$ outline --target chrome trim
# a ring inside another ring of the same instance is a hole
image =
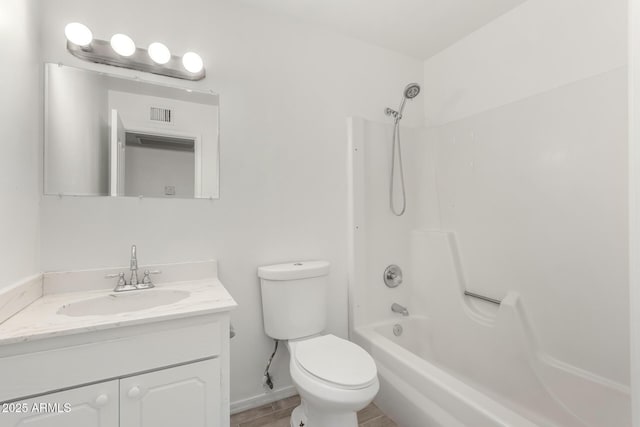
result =
[[[500,300],[489,297],[475,293],[465,290],[463,295],[475,298],[488,302],[495,304],[500,305],[502,301]]]
[[[395,313],[401,314],[404,316],[409,316],[409,312],[408,312],[407,308],[397,303],[393,303],[391,307],[391,310]]]
[[[192,73],[184,69],[182,65],[182,58],[173,54],[170,60],[167,64],[161,65],[156,64],[149,56],[146,49],[136,47],[134,54],[129,57],[124,57],[117,54],[111,47],[110,42],[104,40],[94,39],[89,46],[85,47],[77,45],[67,40],[67,50],[74,56],[86,61],[125,68],[176,78],[195,81],[200,80],[206,77],[206,72],[204,67],[199,73]]]
[[[394,288],[399,286],[403,281],[403,276],[401,268],[399,266],[392,264],[387,267],[384,271],[383,276],[383,280],[386,286],[390,288]]]

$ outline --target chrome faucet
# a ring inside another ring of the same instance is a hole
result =
[[[118,281],[116,287],[114,288],[114,292],[121,292],[133,290],[135,290],[138,288],[136,286],[129,284],[127,284],[125,279],[125,275],[124,271],[119,273],[113,274],[109,274],[105,275],[105,278],[118,278]]]
[[[408,312],[407,308],[399,304],[395,303],[393,303],[391,307],[391,309],[394,313],[398,313],[403,315],[404,316],[409,316],[409,312]]]
[[[119,292],[152,288],[155,286],[152,282],[151,277],[152,274],[159,274],[162,272],[158,270],[149,271],[151,270],[145,270],[143,280],[140,282],[138,278],[138,271],[137,250],[136,245],[132,245],[131,249],[130,268],[130,282],[126,284],[125,273],[107,274],[104,278],[119,278],[116,287],[114,288],[114,292]]]
[[[138,268],[137,258],[136,245],[132,245],[131,248],[130,269],[131,273],[130,280],[130,285],[135,286],[139,285],[138,284],[138,278],[137,274]]]

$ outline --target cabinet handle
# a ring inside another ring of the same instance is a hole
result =
[[[98,396],[95,401],[96,406],[101,407],[105,406],[109,401],[109,396],[106,394],[102,394]]]
[[[131,398],[136,398],[139,396],[140,396],[141,391],[139,387],[135,386],[128,391],[128,396]]]

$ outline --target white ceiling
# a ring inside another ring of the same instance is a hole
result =
[[[244,3],[265,8],[303,20],[323,25],[355,38],[421,59],[426,59],[518,5],[526,0],[239,0]]]

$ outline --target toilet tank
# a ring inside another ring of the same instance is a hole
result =
[[[324,330],[326,323],[327,304],[326,299],[328,273],[330,264],[326,261],[305,261],[259,267],[258,274],[260,278],[262,299],[264,326],[266,334],[274,339],[287,340],[300,338],[320,333]]]

